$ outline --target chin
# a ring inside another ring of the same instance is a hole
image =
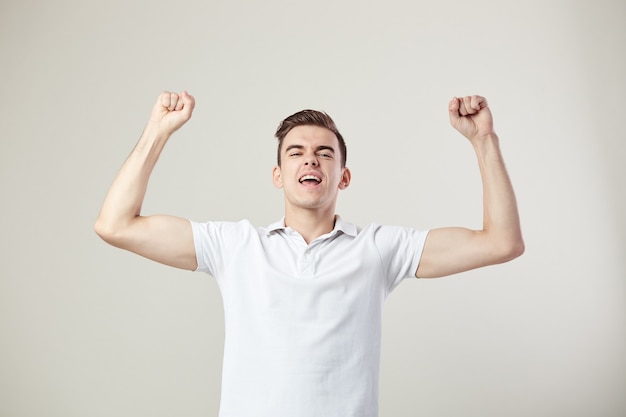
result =
[[[320,200],[314,199],[316,200],[308,199],[299,199],[295,200],[291,200],[289,203],[292,207],[304,209],[316,209],[321,207],[324,205]]]

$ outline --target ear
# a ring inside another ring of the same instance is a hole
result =
[[[275,166],[273,169],[272,174],[272,178],[274,186],[279,189],[283,187],[281,172],[280,166]]]
[[[347,167],[343,169],[343,172],[342,177],[339,184],[339,189],[344,189],[348,187],[350,183],[351,179],[351,173],[350,171]]]

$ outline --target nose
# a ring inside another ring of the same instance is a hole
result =
[[[307,154],[304,164],[307,166],[316,166],[318,165],[317,156],[314,154],[309,154],[308,156]]]

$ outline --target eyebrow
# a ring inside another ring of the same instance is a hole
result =
[[[335,149],[331,146],[321,145],[316,148],[316,152],[318,152],[322,150],[327,150],[333,152],[331,153],[335,153]],[[304,145],[299,145],[295,144],[293,145],[289,145],[285,150],[285,152],[288,152],[293,149],[304,149]]]

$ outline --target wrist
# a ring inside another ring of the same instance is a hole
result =
[[[469,138],[470,142],[476,147],[477,146],[493,144],[497,144],[499,141],[498,135],[494,132],[491,132],[483,134],[477,134],[474,136]]]
[[[164,130],[160,124],[156,122],[150,121],[146,124],[135,149],[137,151],[151,151],[156,150],[159,152],[166,144],[171,134]]]
[[[158,141],[167,141],[173,132],[163,126],[163,123],[155,121],[150,120],[144,128],[143,135],[151,140]]]
[[[481,155],[485,156],[491,154],[494,150],[496,153],[500,153],[499,141],[499,137],[494,132],[487,134],[474,136],[470,141],[477,155],[481,156]]]

